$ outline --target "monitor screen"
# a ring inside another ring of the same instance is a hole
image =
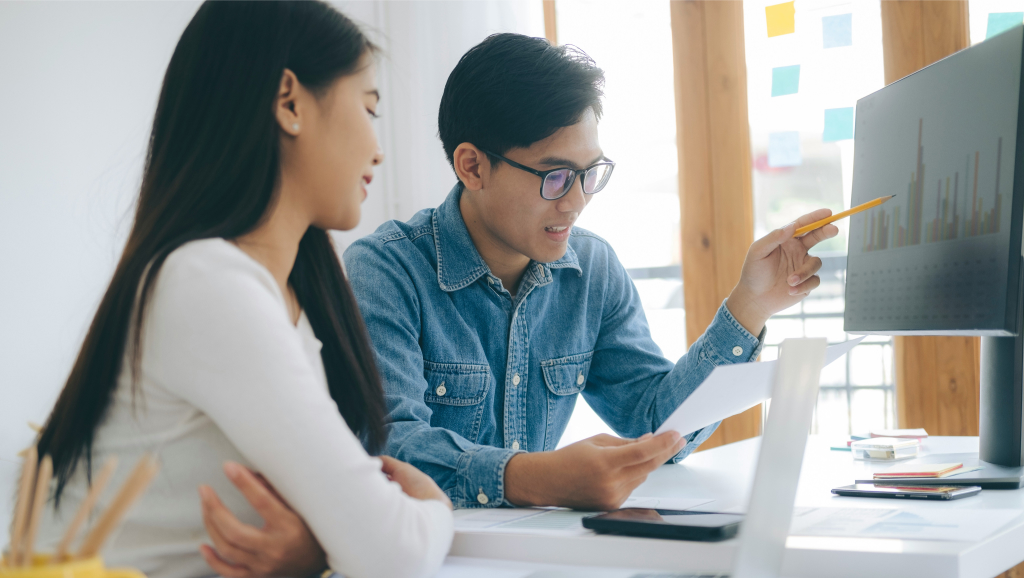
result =
[[[948,57],[857,101],[851,207],[882,196],[897,195],[886,203],[853,216],[850,220],[846,291],[845,330],[857,333],[1009,335],[1015,333],[1021,247],[1022,191],[1015,189],[1024,27],[1020,26]]]

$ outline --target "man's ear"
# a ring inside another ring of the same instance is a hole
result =
[[[301,130],[304,118],[299,102],[298,96],[301,91],[301,86],[295,74],[290,69],[285,69],[282,76],[275,105],[274,114],[281,130],[292,136],[298,136]]]
[[[483,189],[486,179],[490,176],[491,166],[490,161],[486,154],[474,145],[470,143],[460,143],[453,153],[453,162],[454,170],[466,189],[475,191]]]

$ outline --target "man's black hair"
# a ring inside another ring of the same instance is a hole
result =
[[[454,166],[453,153],[460,143],[469,142],[482,149],[503,155],[510,149],[527,147],[553,134],[560,128],[577,124],[588,108],[600,119],[604,73],[588,55],[574,45],[552,46],[544,39],[509,33],[493,34],[466,53],[449,76],[441,101],[438,118],[439,134],[448,162]]]

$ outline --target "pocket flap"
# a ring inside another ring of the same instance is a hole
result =
[[[542,361],[541,364],[546,384],[551,392],[557,395],[569,395],[577,393],[583,390],[587,382],[593,352]]]
[[[486,397],[490,381],[490,371],[488,365],[444,363],[424,361],[424,376],[427,382],[427,389],[425,393],[425,401],[429,403],[456,406],[466,406],[478,404]]]

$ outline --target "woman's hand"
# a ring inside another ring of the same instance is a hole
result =
[[[796,229],[832,215],[830,209],[820,209],[803,216],[781,229],[775,230],[752,244],[748,251],[742,269],[741,278],[727,300],[727,305],[734,318],[755,336],[759,335],[769,317],[799,302],[821,283],[815,274],[821,267],[821,259],[808,255],[808,251],[822,241],[838,235],[838,227],[830,224],[815,230],[800,238],[792,238]]]
[[[388,479],[397,482],[401,487],[404,493],[413,498],[421,500],[436,500],[440,501],[452,509],[452,503],[445,493],[441,490],[431,478],[413,466],[409,464],[387,456],[378,456],[383,462],[382,472],[387,475]]]
[[[243,494],[264,521],[263,528],[258,528],[242,523],[226,508],[212,489],[207,486],[199,486],[202,505],[204,524],[214,544],[213,548],[205,544],[199,547],[202,555],[213,570],[225,578],[265,578],[283,576],[314,576],[327,568],[326,554],[300,516],[292,510],[263,477],[234,462],[227,462],[224,466],[225,474]]]

